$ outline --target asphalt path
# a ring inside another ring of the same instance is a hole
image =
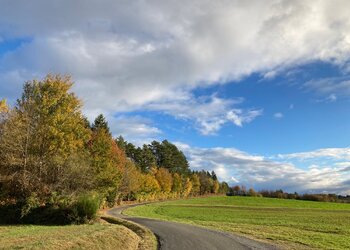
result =
[[[123,210],[133,206],[138,206],[139,204],[133,205],[113,208],[107,211],[108,215],[129,220],[149,228],[157,237],[159,244],[159,249],[164,250],[222,250],[235,249],[239,250],[248,249],[279,249],[274,246],[264,243],[259,242],[243,237],[223,232],[181,223],[166,221],[137,217],[132,217],[122,214]]]

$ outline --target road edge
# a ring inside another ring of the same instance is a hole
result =
[[[121,225],[126,227],[135,233],[141,238],[140,242],[138,246],[138,250],[154,250],[158,249],[158,239],[153,232],[149,229],[143,226],[133,222],[120,218],[110,216],[105,214],[100,216],[100,218],[109,223]]]

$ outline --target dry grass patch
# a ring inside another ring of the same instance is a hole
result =
[[[97,223],[92,225],[79,225],[57,226],[42,226],[32,225],[0,226],[0,249],[82,249],[121,249],[126,250],[137,249],[141,238],[135,233],[126,227],[119,225],[103,223]]]

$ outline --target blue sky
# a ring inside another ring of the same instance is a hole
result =
[[[287,191],[350,193],[350,118],[349,114],[350,88],[350,7],[348,1],[284,1],[280,0],[260,1],[192,1],[185,4],[180,1],[136,1],[132,3],[121,1],[61,1],[53,5],[43,0],[34,0],[30,4],[17,1],[0,1],[0,98],[7,98],[12,105],[19,96],[24,82],[34,78],[41,78],[50,72],[72,75],[75,84],[73,89],[84,102],[84,113],[92,120],[101,112],[107,117],[114,135],[122,134],[126,139],[139,145],[155,140],[167,139],[177,144],[188,156],[192,169],[216,170],[220,179],[233,184],[242,184],[256,188],[282,188]]]

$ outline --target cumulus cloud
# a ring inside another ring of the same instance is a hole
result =
[[[207,170],[212,170],[216,171],[219,178],[232,184],[240,183],[256,189],[277,189],[281,188],[286,191],[293,192],[320,192],[350,194],[350,186],[347,184],[350,180],[350,170],[348,162],[344,161],[322,166],[316,165],[311,165],[307,168],[301,168],[294,164],[289,162],[282,161],[283,159],[273,160],[267,157],[256,155],[252,155],[233,148],[205,148],[191,147],[185,144],[176,143],[188,157],[192,168],[200,170],[203,168]],[[347,159],[348,155],[348,149],[324,149],[308,152],[286,155],[284,159],[290,159],[292,157],[318,157],[327,156],[334,157],[338,159]]]
[[[87,113],[102,109],[105,112],[122,112],[139,109],[151,104],[165,107],[164,112],[171,113],[163,104],[164,100],[178,101],[180,92],[189,95],[195,88],[217,84],[223,84],[257,72],[268,78],[272,78],[283,69],[318,60],[332,63],[346,70],[350,51],[350,21],[348,17],[349,2],[345,0],[329,1],[247,1],[192,1],[184,3],[179,1],[139,1],[131,2],[108,0],[98,1],[58,1],[53,4],[43,0],[34,0],[29,2],[2,0],[0,12],[0,33],[3,40],[31,38],[15,50],[6,54],[0,58],[1,93],[13,94],[18,87],[17,81],[44,75],[49,72],[71,73],[76,81],[75,90],[84,99]],[[210,134],[219,129],[228,119],[239,126],[259,115],[259,111],[248,111],[226,110],[219,117],[227,115],[223,120],[216,115],[214,120],[193,118],[203,134]]]

